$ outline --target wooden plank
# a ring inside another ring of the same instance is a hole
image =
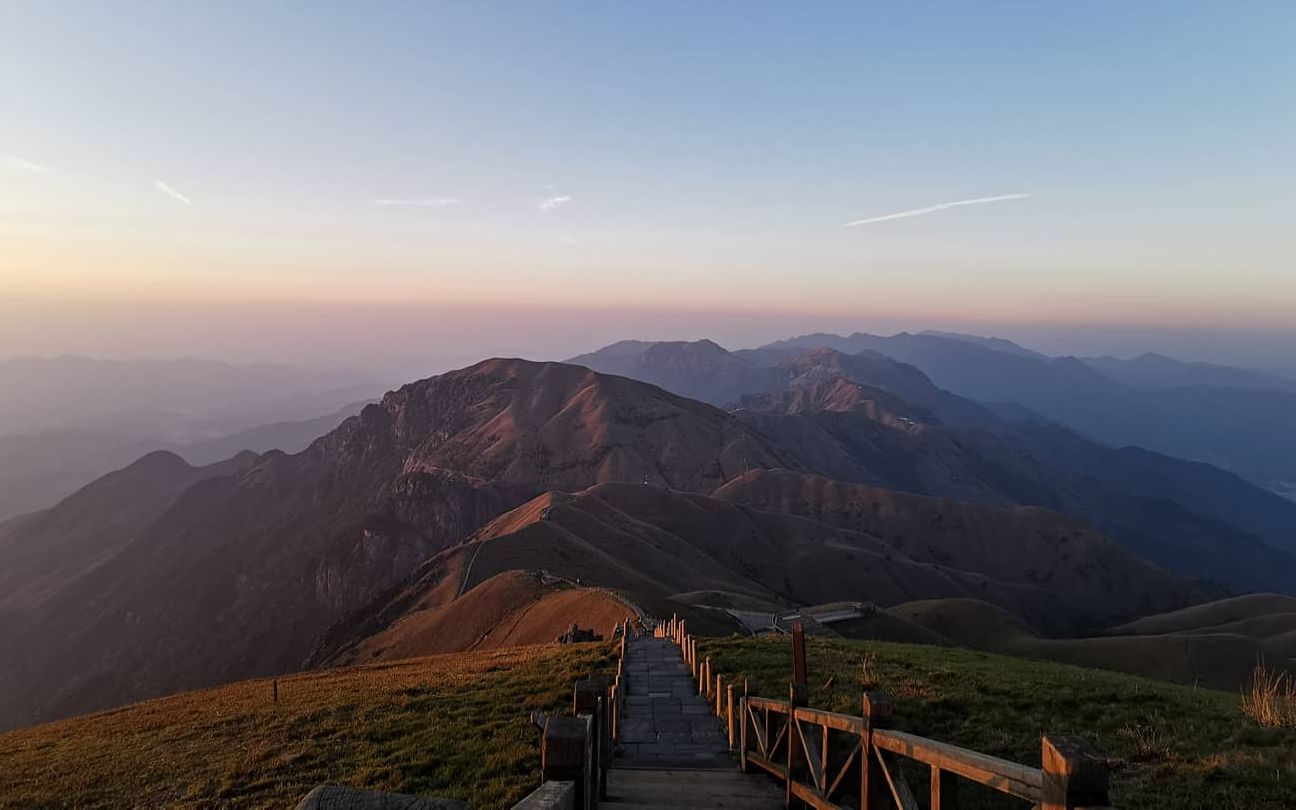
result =
[[[765,770],[781,780],[786,780],[786,768],[781,764],[772,761],[756,753],[751,753],[747,756],[749,762]]]
[[[800,799],[817,810],[845,810],[840,806],[835,804],[819,795],[816,791],[809,786],[794,780],[789,785],[791,795]]]
[[[769,746],[768,750],[763,753],[772,758],[780,745],[788,735],[791,724],[790,718],[782,727],[777,735]]]
[[[862,717],[806,707],[798,707],[795,712],[797,718],[815,723],[830,728],[858,735],[864,731],[864,721]]]
[[[857,742],[843,764],[836,778],[828,788],[825,794],[829,799],[837,792],[844,783],[845,778],[850,772],[851,768],[854,764],[862,749],[862,745]]]
[[[822,791],[825,783],[820,750],[811,735],[805,734],[798,721],[794,719],[797,724],[797,736],[800,740],[815,790]]]
[[[1043,776],[1041,770],[907,733],[883,729],[874,729],[872,740],[876,747],[928,764],[1025,800],[1039,803]]]
[[[754,708],[771,711],[783,714],[790,713],[790,705],[789,701],[771,699],[754,696],[748,696],[748,704]]]
[[[873,748],[880,767],[880,771],[883,776],[898,807],[902,810],[918,810],[918,806],[915,798],[904,780],[903,775],[898,773],[893,777],[882,751],[877,748]]]
[[[759,752],[763,754],[768,754],[768,735],[767,728],[762,719],[757,716],[752,708],[749,706],[747,710],[755,737]]]

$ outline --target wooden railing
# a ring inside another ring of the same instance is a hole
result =
[[[805,706],[804,634],[794,632],[794,682],[787,701],[749,695],[747,683],[713,672],[710,657],[698,655],[697,642],[681,619],[674,617],[656,632],[678,644],[702,694],[714,698],[716,714],[727,721],[730,748],[737,753],[742,770],[762,769],[784,783],[787,806],[795,799],[817,808],[857,807],[861,810],[892,808],[916,810],[919,806],[895,759],[901,757],[928,766],[930,810],[951,810],[956,807],[956,779],[972,781],[1030,803],[1041,810],[1097,810],[1108,805],[1108,774],[1105,761],[1093,755],[1082,740],[1044,736],[1041,741],[1041,769],[885,727],[891,713],[891,702],[879,693],[865,693],[859,717]]]
[[[628,638],[637,633],[637,624],[628,617],[617,625],[616,672],[613,677],[595,676],[576,681],[573,687],[572,716],[547,716],[540,713],[533,714],[532,719],[542,729],[541,752],[542,786],[515,807],[529,810],[590,809],[606,798],[607,772],[610,767],[614,745],[620,731],[621,709],[629,676],[624,670],[624,660]]]

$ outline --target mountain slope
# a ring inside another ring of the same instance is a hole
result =
[[[1199,599],[1201,593],[1146,563],[1087,526],[1056,513],[1034,507],[999,509],[977,504],[953,502],[785,471],[754,471],[732,481],[715,492],[715,498],[761,510],[804,516],[837,527],[868,533],[915,560],[980,573],[1000,581],[1044,586],[1097,611],[1152,613],[1155,605]]]
[[[723,593],[732,599],[796,606],[846,600],[891,605],[922,598],[957,597],[989,600],[1041,630],[1056,633],[1109,624],[1111,619],[1203,598],[1194,587],[1133,557],[1092,530],[1041,510],[998,510],[878,490],[845,487],[857,500],[842,496],[832,503],[842,511],[815,510],[838,525],[777,511],[816,487],[839,493],[842,484],[783,472],[748,474],[719,489],[716,498],[640,485],[602,484],[576,494],[548,493],[490,522],[465,543],[434,557],[405,584],[334,629],[313,657],[316,663],[358,660],[389,648],[419,652],[437,649],[430,638],[421,647],[407,648],[401,640],[459,614],[465,626],[477,626],[472,616],[492,612],[466,606],[510,573],[541,569],[583,584],[615,588],[659,615],[680,610],[703,593]],[[846,519],[863,496],[885,505],[866,521]]]
[[[64,500],[57,508],[0,523],[0,617],[0,625],[17,621],[31,607],[57,599],[60,592],[73,586],[78,579],[115,556],[139,534],[171,507],[184,491],[201,481],[235,475],[253,465],[258,457],[249,451],[206,467],[194,467],[172,453],[158,451],[145,456],[121,470],[106,475]]]
[[[323,629],[400,581],[425,560],[503,512],[552,487],[581,489],[600,482],[650,482],[679,489],[711,489],[749,466],[776,466],[777,460],[743,425],[720,410],[633,381],[560,364],[497,360],[404,386],[295,455],[268,453],[238,475],[198,481],[132,531],[108,558],[56,597],[24,604],[23,622],[0,622],[0,688],[9,695],[0,724],[10,725],[180,689],[299,668]],[[98,539],[102,513],[91,510],[68,521],[67,534]],[[11,530],[1,551],[19,550],[39,541],[24,522]],[[22,557],[0,552],[0,569],[22,579],[34,570]],[[36,519],[66,514],[74,498]],[[52,684],[47,674],[54,671],[66,674]]]

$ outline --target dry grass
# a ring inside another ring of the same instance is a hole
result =
[[[1262,662],[1255,665],[1250,686],[1242,693],[1241,704],[1243,713],[1261,727],[1296,729],[1296,681],[1288,674],[1271,670]]]
[[[1167,735],[1163,730],[1161,718],[1157,717],[1146,723],[1134,721],[1127,722],[1117,733],[1127,739],[1133,747],[1132,759],[1140,762],[1161,761],[1171,759],[1174,754]]]
[[[539,783],[538,734],[528,721],[531,710],[555,711],[569,705],[572,681],[609,665],[609,644],[517,648],[481,653],[444,655],[386,664],[302,674],[278,679],[279,701],[273,703],[271,680],[257,680],[145,702],[118,710],[0,734],[0,807],[236,807],[291,806],[316,784],[331,783],[467,800],[475,807],[508,806]]]
[[[878,684],[878,678],[876,670],[876,655],[871,651],[867,651],[860,657],[859,668],[859,686],[862,691],[870,691],[876,688]]]

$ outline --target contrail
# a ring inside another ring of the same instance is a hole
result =
[[[975,205],[1027,198],[1031,196],[1030,194],[1020,193],[956,201],[937,204],[923,208],[883,215],[844,223],[841,227],[852,227],[923,215],[959,206]]]
[[[544,200],[539,203],[539,209],[542,211],[549,211],[560,205],[570,202],[572,198],[571,196],[556,196]]]
[[[191,200],[179,192],[164,181],[160,180],[154,180],[154,187],[161,192],[174,199],[186,204],[192,204]]]

